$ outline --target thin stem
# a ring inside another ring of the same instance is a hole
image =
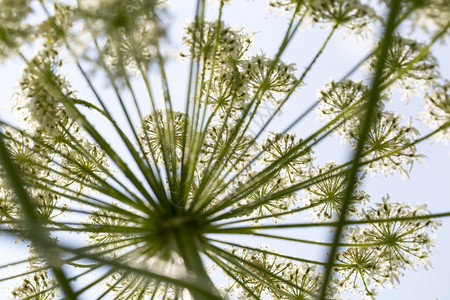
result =
[[[344,199],[340,211],[338,224],[334,233],[333,244],[328,255],[328,263],[326,267],[324,278],[321,289],[320,299],[325,300],[327,294],[328,284],[331,276],[332,268],[339,245],[338,246],[344,226],[345,221],[352,196],[356,186],[360,163],[363,154],[364,144],[367,139],[370,128],[373,122],[376,106],[379,100],[380,87],[384,65],[391,42],[393,33],[395,28],[395,23],[400,10],[400,1],[391,1],[391,5],[389,13],[388,19],[379,53],[379,59],[376,68],[368,101],[366,105],[365,115],[360,133],[360,138],[354,152],[354,164],[350,170],[347,186],[344,195]]]

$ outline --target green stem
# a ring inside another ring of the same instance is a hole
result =
[[[187,270],[194,273],[196,277],[196,283],[200,286],[202,286],[212,294],[217,295],[214,299],[206,296],[195,291],[191,291],[191,294],[195,300],[202,300],[221,299],[218,292],[206,271],[200,256],[200,248],[199,241],[193,233],[195,230],[194,226],[188,226],[188,225],[174,229],[173,234],[178,252],[182,257]]]
[[[344,228],[346,219],[347,211],[351,201],[351,196],[356,188],[356,183],[363,153],[363,146],[368,137],[369,130],[372,125],[375,113],[376,105],[378,103],[381,90],[380,86],[382,83],[382,74],[388,51],[392,40],[392,36],[396,26],[396,20],[400,10],[400,1],[391,1],[391,5],[388,18],[387,24],[385,28],[383,39],[379,49],[379,58],[372,83],[371,90],[366,107],[366,112],[363,119],[362,127],[359,133],[360,137],[354,153],[354,164],[350,170],[348,181],[340,213],[340,218],[333,237],[333,244],[328,255],[328,264],[325,271],[324,280],[321,287],[320,300],[325,300],[327,295],[328,285],[330,281],[334,260],[337,253],[342,232]]]
[[[33,243],[39,247],[41,252],[45,255],[49,266],[52,270],[54,275],[65,295],[66,299],[77,299],[64,271],[60,262],[60,253],[56,248],[54,243],[48,234],[43,228],[40,222],[38,213],[36,211],[32,201],[27,192],[23,183],[19,169],[12,160],[3,139],[0,136],[0,163],[4,169],[10,185],[15,194],[20,205],[24,216],[24,224],[27,228],[26,235]]]

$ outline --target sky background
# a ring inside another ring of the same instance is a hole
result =
[[[450,212],[450,169],[449,148],[439,144],[432,144],[427,141],[418,146],[418,152],[426,155],[425,161],[427,166],[415,164],[411,174],[411,179],[402,180],[398,174],[388,177],[366,178],[364,188],[371,196],[372,203],[377,202],[388,193],[393,201],[404,202],[414,204],[427,202],[430,212]],[[355,38],[338,32],[333,37],[324,54],[313,68],[306,80],[306,85],[299,90],[298,94],[289,101],[281,116],[273,123],[272,130],[281,131],[287,126],[286,120],[292,120],[316,99],[316,91],[333,78],[338,80],[369,51],[368,42],[357,42]],[[437,234],[437,246],[434,251],[435,255],[431,260],[434,268],[426,272],[421,267],[416,271],[407,270],[395,290],[383,290],[376,299],[408,299],[412,300],[433,299],[450,299],[450,254],[450,219],[446,219]],[[250,51],[254,54],[258,54],[262,51],[270,56],[276,53],[287,25],[288,14],[279,17],[278,12],[270,14],[265,10],[265,1],[248,1],[236,0],[224,10],[224,19],[227,24],[236,27],[244,27],[247,32],[254,33],[254,46]],[[282,58],[285,63],[296,63],[299,74],[310,61],[328,33],[329,28],[324,29],[316,27],[299,31]],[[13,120],[7,108],[11,103],[10,99],[19,78],[22,66],[18,61],[11,60],[0,67],[0,116],[4,119]],[[194,1],[172,0],[170,24],[169,45],[174,57],[180,44],[182,26],[193,17]],[[176,108],[184,106],[187,78],[187,64],[173,60],[168,63],[169,84]],[[332,138],[319,145],[315,154],[317,165],[333,160],[342,162],[350,156],[346,148],[340,146],[340,138]],[[23,243],[16,244],[3,234],[0,234],[1,264],[22,258],[26,248]],[[324,260],[327,249],[314,249],[293,244],[277,242],[276,248],[287,254],[294,251],[299,257],[299,250],[307,258]],[[422,110],[420,99],[413,97],[409,103],[401,102],[396,95],[386,108],[413,117]],[[441,66],[440,70],[443,77],[450,78],[449,46],[439,45],[433,48],[433,52],[439,59]],[[299,137],[304,136],[320,126],[315,115],[312,114],[293,129]],[[69,77],[81,95],[89,96],[85,83],[81,81],[75,71]],[[296,235],[316,237],[326,241],[329,237],[327,232],[310,232],[286,231],[286,235]],[[258,241],[247,237],[241,240],[250,243],[258,243]],[[415,122],[421,133],[430,131]],[[213,20],[218,13],[211,13],[208,20]],[[353,79],[361,78],[362,72],[357,72]],[[5,269],[0,274],[0,278],[5,277]],[[0,292],[0,299],[4,299]],[[218,10],[213,8],[211,12]]]

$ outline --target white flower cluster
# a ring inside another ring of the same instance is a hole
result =
[[[147,70],[149,64],[155,57],[155,46],[158,35],[161,35],[160,30],[153,22],[142,21],[144,24],[137,26],[141,29],[130,34],[121,29],[116,32],[116,36],[112,37],[108,37],[103,49],[105,60],[109,68],[115,71],[115,75],[122,76],[138,75]]]
[[[37,207],[36,211],[41,220],[49,221],[66,212],[67,206],[60,202],[61,196],[48,190],[51,185],[56,183],[55,175],[50,168],[54,167],[51,161],[51,157],[48,151],[40,151],[36,141],[32,136],[24,132],[20,132],[6,127],[2,136],[11,155],[16,164],[27,177],[24,178],[29,185],[26,189],[31,199]],[[12,229],[18,229],[21,225],[17,221],[23,218],[22,214],[14,194],[9,185],[2,181],[0,184],[0,218],[6,225]]]
[[[405,269],[413,269],[417,266],[430,266],[430,249],[433,245],[433,237],[429,234],[438,227],[441,223],[427,219],[414,219],[415,216],[425,216],[429,213],[425,209],[425,205],[420,205],[413,207],[405,203],[398,203],[389,201],[389,195],[381,203],[377,203],[375,208],[370,208],[362,213],[368,221],[372,221],[395,218],[407,218],[404,220],[368,223],[361,227],[351,227],[344,239],[350,244],[356,244],[337,254],[337,261],[345,265],[336,268],[338,276],[337,281],[338,286],[348,291],[353,290],[365,296],[376,295],[376,289],[387,285],[391,287],[400,280],[398,276],[402,276]]]
[[[315,265],[300,263],[271,254],[275,252],[269,250],[267,246],[255,249],[248,247],[239,248],[233,247],[227,251],[250,270],[252,274],[245,274],[232,265],[222,267],[226,275],[233,276],[236,282],[234,285],[222,288],[224,293],[234,295],[239,295],[238,299],[245,299],[254,298],[263,299],[269,297],[273,299],[316,299],[320,291],[323,278],[323,271],[318,271]],[[338,299],[340,292],[331,285],[327,292],[327,299]],[[245,287],[241,286],[245,283]]]
[[[20,285],[14,288],[11,293],[14,299],[23,299],[27,298],[36,299],[54,299],[58,296],[58,292],[55,288],[57,284],[56,280],[52,278],[48,275],[47,271],[43,270],[45,271],[36,272],[26,277]]]
[[[227,115],[233,119],[237,119],[242,116],[242,112],[251,107],[258,106],[262,102],[276,106],[280,103],[279,99],[295,90],[299,83],[294,73],[296,69],[293,64],[287,64],[278,59],[261,55],[250,56],[246,53],[251,44],[251,36],[241,29],[233,29],[222,23],[212,22],[206,22],[202,24],[191,23],[185,29],[184,43],[189,50],[189,54],[182,54],[182,56],[191,56],[196,60],[204,63],[204,72],[205,76],[198,96],[203,103],[207,103],[213,111],[218,113],[219,119],[224,119]]]
[[[261,147],[265,150],[259,161],[262,166],[267,167],[277,162],[281,159],[285,159],[288,163],[280,165],[273,165],[276,171],[276,175],[282,178],[287,178],[292,183],[297,182],[308,177],[314,159],[312,149],[302,145],[302,140],[296,138],[296,135],[287,133],[282,135],[274,132],[269,132],[265,140],[261,143]]]
[[[311,178],[316,178],[317,183],[307,187],[304,200],[308,201],[306,205],[311,207],[309,210],[314,221],[322,222],[339,217],[342,205],[345,199],[345,191],[347,187],[348,177],[348,171],[344,169],[339,169],[337,164],[333,162],[328,162],[322,167],[315,167],[311,173]],[[349,207],[347,212],[348,216],[355,216],[358,212],[358,207],[367,203],[369,199],[369,195],[362,190],[356,189],[353,193],[350,199]],[[356,185],[361,186],[362,182],[358,181]]]
[[[95,186],[98,185],[110,175],[112,171],[108,163],[108,157],[100,146],[88,140],[87,136],[85,136],[80,145],[72,145],[72,147],[62,147],[60,155],[61,172],[58,177],[59,182],[64,186],[69,187],[76,193],[86,192],[95,193]],[[83,149],[81,152],[79,148]]]
[[[16,53],[17,49],[22,45],[24,41],[32,32],[32,27],[28,24],[22,22],[32,11],[30,4],[30,0],[0,0],[0,7],[0,62],[5,57],[7,57],[12,54]]]
[[[410,91],[417,92],[421,88],[425,90],[439,75],[437,70],[438,64],[436,58],[428,51],[421,53],[426,47],[422,44],[413,40],[405,38],[397,33],[391,38],[393,39],[385,60],[382,80],[387,84],[392,80],[396,80],[392,86],[399,86],[405,93]],[[369,71],[374,73],[378,59],[374,56],[368,61],[369,65]],[[410,93],[406,93],[405,96],[408,97]]]
[[[376,115],[376,119],[369,130],[368,136],[364,143],[364,156],[363,161],[367,162],[364,166],[364,170],[374,176],[378,173],[385,175],[389,174],[393,174],[399,171],[402,177],[407,177],[410,170],[415,160],[420,159],[420,155],[416,154],[416,147],[412,143],[418,135],[418,131],[414,128],[410,121],[406,126],[401,124],[402,117],[391,112],[381,112]],[[350,143],[351,147],[356,147],[360,138],[360,125],[355,122],[354,127],[349,129],[344,138]]]
[[[223,126],[218,125],[211,126],[206,137],[202,150],[205,157],[202,157],[202,161],[207,161],[212,158],[212,159],[217,160],[220,156],[221,160],[226,160],[232,165],[234,169],[239,169],[250,160],[254,151],[254,146],[249,145],[252,139],[249,135],[238,137],[232,136],[237,132],[234,126],[231,124]]]
[[[281,216],[277,216],[277,213],[286,212],[293,207],[297,199],[297,196],[295,192],[286,195],[275,197],[273,195],[284,190],[285,188],[289,186],[289,182],[287,179],[279,177],[275,177],[269,181],[245,198],[244,200],[237,203],[235,207],[242,207],[243,215],[257,218],[265,216],[272,215],[271,220],[276,223],[284,218]],[[268,197],[272,199],[268,201],[264,201],[264,203],[258,204],[260,200]],[[255,205],[253,209],[249,210],[244,210],[247,205]],[[261,219],[255,219],[250,222],[253,223],[259,223]],[[251,179],[253,174],[248,174],[246,180]]]
[[[163,162],[163,151],[170,153],[174,153],[179,159],[181,156],[181,152],[182,142],[185,137],[183,135],[186,117],[184,113],[158,110],[145,116],[138,128],[138,137],[143,147],[144,155],[153,161],[154,159],[158,162]],[[169,123],[172,124],[171,128],[167,128]]]
[[[47,19],[39,25],[37,31],[37,35],[44,40],[44,45],[51,45],[51,48],[55,48],[64,45],[66,38],[67,40],[68,33],[72,28],[76,19],[75,14],[75,8],[71,6],[55,2],[53,9],[53,15]]]
[[[59,118],[58,108],[61,104],[61,98],[69,98],[74,97],[74,93],[63,76],[57,73],[57,69],[61,66],[62,62],[57,55],[57,51],[48,47],[43,49],[32,59],[24,70],[20,82],[20,91],[17,95],[15,108],[18,112],[23,114],[22,120],[33,123],[35,129],[44,131],[52,135],[57,134]]]
[[[322,0],[308,1],[286,0],[269,0],[269,9],[281,9],[287,12],[296,12],[297,15],[303,17],[306,24],[326,24],[338,28],[342,27],[347,30],[348,34],[366,37],[371,31],[370,25],[374,23],[380,19],[373,8],[367,5],[362,3],[358,0]]]
[[[218,110],[219,116],[224,119],[229,113],[229,117],[235,119],[239,118],[240,114],[244,109],[248,103],[249,89],[248,78],[232,67],[228,64],[221,64],[216,67],[213,74],[208,74],[206,78],[210,78],[211,84],[205,84],[203,88],[203,95],[205,95],[203,102],[208,105],[211,109]]]
[[[317,0],[312,2],[312,18],[314,22],[323,23],[329,23],[333,26],[341,26],[347,29],[353,34],[361,34],[368,29],[367,27],[379,19],[374,9],[367,5],[362,3],[358,0]]]
[[[415,27],[421,27],[425,33],[438,32],[442,30],[447,32],[441,37],[444,39],[448,38],[450,32],[450,28],[448,26],[448,20],[450,20],[450,0],[429,0],[425,1],[406,1],[400,2],[404,11],[408,11],[408,19],[411,20]],[[388,0],[377,0],[388,5],[390,1]]]
[[[243,74],[248,77],[249,82],[255,92],[261,90],[263,93],[267,91],[270,99],[274,100],[276,99],[273,94],[280,93],[284,94],[290,92],[298,85],[298,81],[294,73],[295,69],[294,64],[286,64],[280,60],[276,61],[274,58],[263,55],[257,55],[243,61],[242,66]]]
[[[318,115],[319,120],[330,122],[341,114],[340,118],[334,131],[335,134],[342,135],[352,127],[355,122],[358,123],[361,116],[365,111],[364,106],[367,102],[369,94],[369,87],[365,85],[360,81],[356,82],[347,78],[342,81],[337,82],[333,80],[325,85],[322,89],[317,92],[317,99],[319,103],[315,111]],[[377,104],[381,110],[384,105],[382,101],[379,101]],[[383,95],[379,99],[385,101],[387,100],[387,96]]]
[[[132,237],[132,235],[126,235],[110,232],[109,229],[116,227],[123,227],[138,226],[129,220],[124,218],[119,214],[114,212],[114,209],[118,209],[117,205],[111,204],[109,210],[98,210],[89,215],[88,224],[97,228],[97,232],[88,234],[86,246],[93,246],[93,251],[101,251],[106,257],[113,258],[124,254],[126,244],[126,241]],[[98,245],[103,245],[100,250],[96,246]]]
[[[160,39],[165,36],[165,31],[160,25],[160,19],[164,12],[164,6],[163,2],[154,0],[145,1],[139,0],[125,1],[115,0],[99,0],[97,1],[85,0],[80,2],[78,11],[78,16],[84,18],[87,22],[84,26],[84,30],[90,35],[101,36],[105,42],[101,45],[101,39],[97,39],[96,41],[101,49],[101,60],[105,62],[108,68],[116,77],[123,78],[127,76],[140,74],[147,71],[148,66],[154,57],[156,52],[155,47]],[[103,67],[103,63],[98,64]]]
[[[241,28],[234,29],[221,22],[213,21],[215,22],[193,22],[185,27],[185,33],[183,37],[183,42],[186,46],[188,48],[189,54],[182,53],[181,56],[191,56],[197,60],[201,60],[206,59],[208,64],[211,64],[214,58],[220,63],[226,64],[230,61],[237,61],[244,55],[251,43],[251,36]]]
[[[430,92],[426,96],[426,100],[424,104],[425,111],[419,115],[420,120],[429,127],[433,129],[437,129],[443,126],[447,126],[438,132],[435,136],[436,141],[442,140],[442,141],[446,146],[450,140],[450,81],[446,81],[445,83],[441,84],[436,84]]]
[[[125,1],[115,0],[81,0],[79,7],[79,14],[83,17],[93,22],[92,27],[107,36],[115,36],[121,30],[127,34],[136,34],[143,28],[156,27],[159,22],[158,15],[163,9],[159,0],[150,0],[146,1],[138,0]],[[162,32],[160,34],[151,37],[152,41],[157,41]]]
[[[12,131],[14,135],[20,135],[24,137],[8,145],[13,156],[20,165],[27,166],[20,163],[21,158],[34,163],[24,172],[41,178],[45,178],[56,187],[79,193],[89,190],[88,186],[97,184],[108,176],[109,170],[106,154],[98,145],[89,140],[86,133],[77,122],[75,118],[65,107],[66,101],[76,101],[74,92],[63,76],[58,73],[62,63],[58,56],[57,50],[45,47],[30,61],[24,70],[20,82],[20,90],[15,99],[16,103],[14,107],[15,112],[19,114],[25,128],[29,128],[33,131],[27,135]],[[32,174],[33,170],[46,170],[46,175]],[[25,150],[19,149],[27,149],[29,155],[24,158]]]

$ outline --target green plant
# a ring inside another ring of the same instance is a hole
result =
[[[23,283],[12,290],[15,298],[51,299],[60,296],[74,300],[102,282],[105,288],[98,296],[119,299],[219,299],[233,292],[246,299],[269,296],[275,299],[337,299],[345,290],[372,299],[380,287],[393,284],[406,269],[429,264],[433,231],[441,224],[434,219],[450,213],[430,214],[424,207],[390,201],[388,196],[374,205],[362,188],[364,174],[407,176],[413,162],[421,158],[416,149],[417,143],[436,137],[446,142],[450,136],[450,100],[447,82],[438,75],[437,61],[429,51],[432,45],[449,37],[449,1],[385,1],[386,17],[379,16],[376,10],[355,0],[304,1],[282,0],[269,2],[270,7],[287,11],[290,20],[276,56],[252,53],[252,35],[223,23],[224,1],[217,1],[218,18],[207,22],[205,1],[197,1],[194,21],[185,27],[184,48],[179,56],[189,61],[189,77],[184,110],[176,111],[165,66],[166,4],[156,0],[108,1],[23,1],[1,0],[0,5],[0,53],[4,58],[17,54],[26,63],[13,107],[20,117],[20,127],[2,121],[0,152],[2,165],[0,230],[30,242],[30,256],[19,263],[28,269],[15,277],[23,278]],[[269,126],[292,95],[300,91],[309,73],[335,33],[341,29],[360,36],[369,35],[374,23],[384,29],[381,38],[364,61],[369,72],[362,82],[349,79],[356,67],[343,80],[326,83],[313,105],[277,134]],[[298,30],[308,24],[330,24],[329,34],[304,71],[297,74],[295,67],[280,60]],[[329,246],[328,261],[314,261],[267,247],[254,247],[222,237],[226,235],[257,236],[263,241],[283,240],[303,244]],[[411,122],[402,122],[402,117],[384,108],[393,91],[423,96],[426,110],[419,116],[432,130],[421,136]],[[314,163],[313,149],[331,135],[339,135],[353,150],[352,158],[346,162]],[[289,237],[271,229],[325,227],[334,228],[332,243]],[[405,22],[415,25],[426,18],[430,38],[426,45],[402,37],[396,29]],[[62,71],[67,65],[61,57],[69,57],[90,91],[83,100]],[[324,125],[299,139],[291,129],[314,109]],[[209,277],[205,261],[223,271],[231,283],[219,289]],[[70,245],[57,239],[73,233],[85,233],[85,245]],[[44,15],[36,27],[30,26],[29,14],[41,10]],[[305,222],[286,222],[283,218],[291,215],[303,217],[305,212],[312,216]],[[23,44],[33,43],[31,59]],[[73,281],[83,282],[80,289],[73,289]],[[96,279],[84,280],[93,273]]]

